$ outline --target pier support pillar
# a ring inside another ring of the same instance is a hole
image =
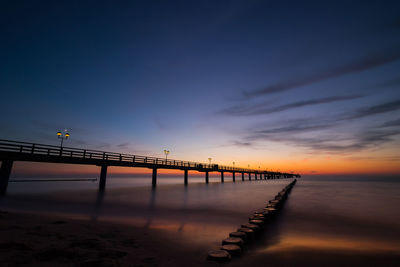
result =
[[[152,175],[152,187],[155,188],[157,183],[157,168],[153,168]]]
[[[209,182],[209,173],[207,170],[205,173],[205,183],[208,184]]]
[[[102,165],[101,168],[100,176],[99,189],[100,191],[104,191],[106,185],[107,171],[108,166],[106,165]]]
[[[248,176],[249,181],[251,181],[251,173],[249,171]]]
[[[255,179],[256,181],[257,179],[257,173],[254,173]]]
[[[235,172],[232,172],[232,177],[234,183],[235,181]]]
[[[267,176],[268,175],[264,174],[264,180],[267,180]]]
[[[8,185],[9,179],[11,172],[13,164],[13,161],[11,160],[3,160],[1,165],[0,172],[0,195],[4,195],[6,193]]]
[[[244,172],[242,172],[242,181],[244,181]]]
[[[224,183],[224,172],[221,171],[221,183]]]
[[[186,168],[184,171],[184,183],[186,187],[188,184],[188,171]]]

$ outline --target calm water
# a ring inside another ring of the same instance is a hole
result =
[[[199,245],[205,248],[211,248],[220,244],[221,240],[244,223],[252,212],[263,207],[267,201],[292,180],[257,181],[214,183],[207,185],[199,178],[190,178],[188,187],[184,187],[182,178],[167,178],[159,179],[159,185],[155,191],[150,189],[151,178],[112,178],[107,181],[106,194],[100,195],[97,191],[97,182],[10,183],[8,195],[0,201],[0,208],[4,210],[22,210],[31,212],[52,213],[92,220],[116,221],[143,227],[162,229],[174,234],[181,242]],[[300,251],[334,252],[339,255],[368,255],[372,253],[400,257],[400,179],[379,177],[365,178],[343,177],[306,177],[299,179],[278,219],[267,232],[266,242],[261,244],[252,253],[254,257],[244,257],[232,264],[244,264],[248,259],[269,258],[278,253],[296,250]]]

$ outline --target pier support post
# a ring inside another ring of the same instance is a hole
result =
[[[13,161],[11,160],[3,160],[1,165],[0,172],[0,195],[4,195],[6,193],[8,185],[9,179],[11,172],[13,164]]]
[[[235,181],[235,172],[232,172],[232,177],[234,183]]]
[[[152,187],[155,188],[157,183],[157,168],[153,168],[152,175]]]
[[[186,168],[184,171],[184,182],[185,186],[188,185],[188,171]]]
[[[268,175],[264,174],[264,180],[267,180],[267,176]]]
[[[257,173],[254,173],[255,179],[256,181],[257,179]]]
[[[251,181],[251,173],[249,171],[248,176],[249,181]]]
[[[207,170],[205,173],[205,183],[208,184],[209,182],[209,173]]]
[[[242,172],[242,181],[244,181],[244,172]]]
[[[224,172],[221,171],[221,183],[224,183]]]
[[[99,189],[100,191],[104,191],[106,184],[107,170],[108,166],[106,165],[102,165],[101,168],[100,176]]]

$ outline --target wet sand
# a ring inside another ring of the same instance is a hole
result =
[[[12,213],[1,211],[0,216],[0,266],[137,266],[217,266],[205,260],[207,251],[204,247],[200,247],[178,244],[171,235],[163,231],[103,222],[95,222],[66,219],[65,218]]]

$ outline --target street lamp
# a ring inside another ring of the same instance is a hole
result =
[[[208,159],[210,166],[211,164],[211,162],[212,158],[210,156]]]
[[[166,157],[166,161],[167,160],[168,154],[171,152],[168,150],[164,150],[164,153]]]
[[[65,131],[65,134],[64,134],[60,131],[57,132],[58,139],[61,139],[61,145],[60,143],[61,148],[63,147],[63,143],[64,139],[68,139],[70,136],[70,135],[67,131],[67,129],[63,130]]]

